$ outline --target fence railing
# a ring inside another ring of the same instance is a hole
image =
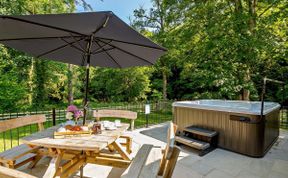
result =
[[[153,125],[161,123],[172,120],[172,103],[169,101],[162,101],[160,102],[150,103],[151,112],[149,115],[145,115],[145,103],[122,104],[116,105],[99,107],[95,108],[90,108],[88,119],[92,119],[92,111],[98,109],[109,109],[130,110],[138,113],[137,118],[134,124],[135,128],[146,127],[146,124]],[[26,112],[18,112],[4,113],[0,114],[0,120],[6,120],[16,118],[23,116],[30,115],[45,114],[47,120],[44,124],[44,127],[47,128],[57,124],[62,123],[66,121],[66,109],[52,109],[50,110],[38,110]],[[12,129],[8,131],[0,133],[0,152],[11,148],[20,144],[21,138],[29,135],[33,133],[38,131],[36,123],[32,125],[29,125],[15,129]],[[130,123],[130,120],[125,119],[121,119],[121,122]],[[108,118],[101,118],[104,119],[110,119]]]
[[[129,110],[134,111],[138,113],[138,117],[135,121],[135,128],[146,127],[146,124],[153,125],[161,123],[172,120],[172,102],[169,101],[161,102],[150,103],[151,112],[149,115],[145,115],[145,103],[125,104],[106,106],[94,108],[91,108],[90,111],[98,109],[116,109]],[[38,110],[26,112],[18,112],[4,113],[0,113],[0,120],[6,120],[19,117],[28,115],[45,114],[47,119],[48,120],[44,123],[45,129],[52,126],[66,121],[66,109],[52,109],[50,110]],[[20,144],[21,138],[29,135],[33,133],[38,131],[36,123],[35,124],[13,129],[8,131],[0,133],[0,152],[11,148]],[[288,130],[288,107],[283,107],[280,113],[280,127]],[[130,120],[122,119],[121,118],[121,122],[130,123]],[[90,114],[90,119],[92,119],[91,116],[91,111]],[[103,119],[108,119],[107,117]]]
[[[285,106],[284,108],[283,106],[280,112],[280,127],[284,129],[288,129],[288,106]]]

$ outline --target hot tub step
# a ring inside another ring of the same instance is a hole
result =
[[[200,141],[189,137],[183,136],[176,136],[175,138],[176,142],[189,146],[198,150],[204,150],[210,147],[210,144],[206,142]]]
[[[194,126],[188,126],[190,127],[186,127],[183,131],[185,132],[189,132],[190,133],[199,135],[212,138],[213,137],[217,135],[217,132],[215,131],[213,131],[202,128]]]

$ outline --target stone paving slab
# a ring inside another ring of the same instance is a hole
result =
[[[181,145],[182,150],[179,156],[179,158],[172,178],[249,178],[288,178],[288,131],[281,130],[279,139],[270,150],[263,158],[253,158],[221,149],[217,149],[200,158],[195,151],[190,148]],[[135,155],[137,151],[141,146],[143,144],[151,144],[165,148],[166,129],[165,124],[160,124],[147,129],[145,128],[136,130],[132,132],[127,132],[127,134],[133,137],[133,154]],[[113,168],[105,166],[87,164],[84,169],[84,174],[85,178],[117,178],[125,170],[117,168]],[[49,157],[41,160],[37,167],[31,170],[23,166],[21,170],[39,177],[42,177],[50,161]],[[79,173],[71,177],[76,178],[79,178]]]

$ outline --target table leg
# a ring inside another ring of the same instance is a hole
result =
[[[80,177],[81,175],[81,167],[84,167],[86,160],[86,158],[81,158],[71,166],[65,170],[61,175],[60,173],[60,178],[66,178],[70,176],[76,172],[79,171],[80,168]]]
[[[60,163],[62,159],[64,152],[59,152],[61,153],[58,153],[56,157],[53,157],[53,158],[50,162],[48,167],[43,177],[44,178],[54,178],[58,168],[59,168]]]
[[[80,178],[83,178],[83,172],[84,166],[83,164],[80,168]],[[84,151],[82,151],[81,153],[82,157],[84,155]]]
[[[37,155],[34,159],[29,165],[28,168],[32,169],[32,168],[36,167],[35,166],[40,160],[43,156],[41,155]]]
[[[114,147],[110,144],[109,146],[108,144],[108,149],[110,152],[114,152],[115,151]]]
[[[84,166],[81,166],[80,169],[80,178],[83,178],[83,172]]]
[[[122,149],[122,147],[119,143],[115,141],[115,142],[112,143],[112,144],[116,151],[118,151],[118,152],[124,160],[130,160],[128,161],[132,160],[132,158],[128,152],[127,154],[127,151]]]
[[[122,144],[126,146],[126,149],[127,153],[131,154],[132,152],[132,138],[129,136],[122,136],[124,135],[120,136],[120,138],[122,138],[126,140],[126,143]]]

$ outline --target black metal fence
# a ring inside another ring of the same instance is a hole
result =
[[[288,106],[284,106],[286,107],[282,107],[280,114],[280,127],[284,129],[288,129]]]
[[[136,103],[120,104],[104,106],[99,107],[90,109],[90,111],[94,110],[99,109],[116,109],[129,110],[134,111],[138,113],[138,117],[135,121],[135,128],[146,127],[146,124],[153,125],[161,123],[172,120],[172,101],[158,101],[160,102],[150,103],[151,113],[148,115],[145,114],[145,103]],[[44,123],[45,129],[52,126],[66,121],[66,109],[52,109],[50,110],[38,110],[32,111],[4,113],[0,114],[0,120],[6,120],[19,117],[28,115],[45,114],[47,119],[48,120]],[[13,129],[0,133],[0,152],[11,148],[15,146],[20,144],[21,137],[27,136],[33,133],[38,131],[37,124],[32,124],[34,125],[29,125],[15,129]],[[281,128],[288,129],[288,107],[283,107],[280,113],[280,124]],[[121,119],[122,122],[130,123],[131,120]],[[92,116],[91,111],[90,113],[90,120]]]
[[[95,108],[91,108],[89,114],[88,118],[92,119],[92,111],[98,109],[111,109],[128,110],[137,112],[138,116],[134,123],[136,128],[146,127],[146,124],[153,125],[161,123],[172,120],[172,102],[168,101],[160,101],[158,102],[150,103],[151,113],[147,115],[145,113],[145,103],[134,103],[122,104],[103,106]],[[44,124],[44,127],[47,128],[52,126],[66,121],[66,109],[52,109],[50,110],[38,110],[32,111],[18,112],[4,113],[0,114],[0,120],[7,120],[23,116],[30,115],[45,114],[47,120]],[[13,129],[0,133],[0,152],[11,148],[20,144],[21,138],[29,135],[33,133],[38,131],[37,124],[28,125],[20,128]],[[130,123],[130,120],[125,119],[121,119],[121,122]],[[109,119],[108,117],[103,119]]]

